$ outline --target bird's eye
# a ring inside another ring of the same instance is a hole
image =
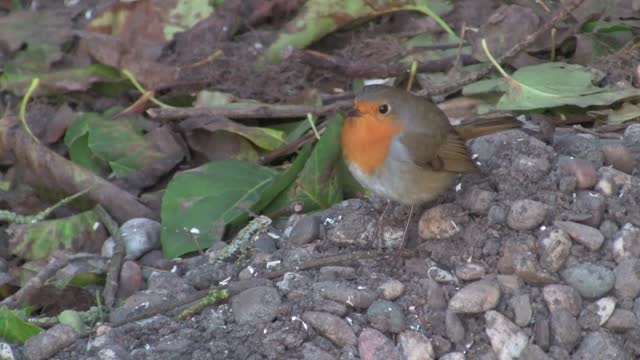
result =
[[[391,107],[387,104],[383,104],[379,106],[378,110],[380,114],[386,114],[390,111]]]

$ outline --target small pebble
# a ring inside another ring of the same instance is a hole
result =
[[[597,298],[603,296],[612,289],[616,281],[616,277],[613,271],[603,266],[590,263],[583,263],[566,269],[561,272],[561,276],[564,281],[579,292],[581,296],[588,298]]]
[[[572,159],[567,157],[561,157],[558,163],[559,168],[562,174],[568,175],[574,177],[576,180],[576,189],[592,189],[597,182],[598,178],[596,169],[591,162],[581,159],[576,158]]]
[[[569,286],[557,284],[554,284],[543,287],[543,297],[549,311],[555,311],[561,308],[568,310],[573,316],[577,316],[579,314],[582,307],[582,300],[578,292],[573,288]]]
[[[518,360],[554,360],[550,356],[545,353],[540,346],[532,343],[529,343],[522,353]]]
[[[318,281],[336,280],[340,280],[342,279],[347,280],[351,280],[356,278],[356,271],[353,267],[341,266],[322,266],[319,271],[320,272]]]
[[[335,356],[312,343],[313,342],[306,342],[301,345],[301,354],[303,360],[335,360]]]
[[[365,309],[369,307],[376,298],[376,293],[368,289],[358,289],[337,281],[324,281],[315,283],[312,287],[323,297],[327,299],[337,301],[358,309]]]
[[[604,155],[604,166],[612,166],[616,169],[632,175],[635,164],[635,160],[633,155],[625,145],[621,144],[608,144],[602,146],[602,150]]]
[[[605,323],[614,312],[616,305],[616,300],[612,297],[604,297],[586,306],[581,312],[578,320],[581,327],[588,330],[596,330]]]
[[[157,221],[145,218],[134,218],[125,222],[120,229],[120,235],[122,236],[125,246],[126,254],[124,258],[134,260],[139,258],[143,255],[152,250],[160,248],[160,236],[161,224]]]
[[[434,266],[429,269],[428,274],[430,278],[437,282],[441,284],[451,284],[458,283],[458,279],[450,272],[438,267]]]
[[[392,279],[386,281],[379,286],[378,289],[381,292],[384,299],[392,301],[402,296],[405,290],[405,285],[401,282],[397,280]]]
[[[507,218],[507,222],[510,227],[515,230],[530,230],[540,225],[545,219],[547,212],[547,208],[543,203],[527,199],[514,201],[510,208]]]
[[[602,245],[604,241],[604,237],[598,229],[585,225],[569,221],[555,221],[554,225],[566,232],[572,239],[593,251],[598,250]]]
[[[119,284],[117,292],[117,299],[124,299],[130,296],[142,288],[143,279],[141,267],[134,261],[127,260],[123,262],[119,277]]]
[[[597,168],[603,166],[604,156],[600,148],[599,140],[591,136],[587,137],[577,134],[561,136],[554,140],[553,146],[559,154],[589,161],[591,163]]]
[[[358,341],[355,334],[347,322],[341,318],[335,315],[327,313],[311,311],[306,311],[301,316],[302,320],[312,326],[319,333],[333,342],[336,346],[341,347],[348,345],[355,345]]]
[[[372,327],[384,333],[390,332],[391,333],[399,333],[406,329],[406,321],[401,307],[393,302],[386,300],[375,300],[367,310],[367,319]]]
[[[450,353],[444,354],[443,356],[439,357],[439,360],[465,360],[466,358],[464,353],[460,352],[452,352]]]
[[[257,322],[262,322],[267,323],[272,321],[277,316],[281,302],[280,296],[274,287],[260,286],[246,290],[231,298],[231,306],[236,323],[241,324],[254,324]]]
[[[514,296],[509,300],[509,304],[513,310],[515,315],[514,323],[519,326],[524,327],[528,325],[532,318],[533,312],[531,303],[530,298],[528,294],[522,294],[524,295]]]
[[[434,360],[435,356],[433,346],[430,340],[419,332],[411,331],[403,331],[398,336],[398,345],[405,359],[410,360]]]
[[[500,288],[495,282],[486,280],[479,280],[465,286],[454,295],[449,302],[448,309],[453,312],[458,313],[464,313],[469,314],[485,312],[496,307],[500,298]]]
[[[500,225],[506,223],[507,217],[507,211],[502,207],[498,205],[494,205],[492,206],[491,206],[488,212],[487,219],[488,223],[491,224],[496,224]]]
[[[490,340],[492,348],[499,359],[517,359],[528,344],[528,336],[515,324],[506,317],[497,311],[491,310],[485,313],[486,328],[485,331]]]
[[[606,322],[604,325],[604,327],[612,331],[617,332],[625,332],[628,330],[636,328],[638,326],[638,322],[635,315],[632,311],[623,309],[617,308]]]
[[[449,341],[445,338],[437,334],[431,337],[431,339],[434,350],[436,357],[437,358],[444,354],[449,352],[450,351],[452,346],[450,341]]]
[[[560,229],[552,229],[549,233],[539,241],[540,244],[539,249],[541,250],[540,257],[540,266],[546,270],[552,272],[556,272],[563,266],[571,251],[572,242],[566,232]]]
[[[484,277],[486,272],[484,267],[482,265],[471,263],[466,263],[462,265],[455,268],[455,275],[462,280],[467,281],[479,280]]]
[[[574,360],[585,360],[596,359],[619,360],[630,360],[633,358],[616,338],[612,335],[604,331],[589,332],[583,339],[571,358]]]
[[[515,273],[526,282],[535,286],[544,286],[550,284],[560,282],[556,275],[543,269],[537,261],[535,255],[530,252],[524,252],[519,254],[514,260]]]
[[[640,295],[640,259],[636,258],[624,260],[618,264],[614,270],[615,276],[615,292],[617,296],[623,300],[633,300]]]
[[[299,219],[293,227],[288,237],[288,242],[295,246],[299,246],[307,244],[312,242],[320,237],[321,227],[321,219],[318,217],[309,215],[305,215]]]
[[[520,289],[523,285],[521,278],[516,275],[510,275],[498,274],[496,278],[501,288],[508,290],[512,290],[511,291]]]
[[[613,254],[617,263],[630,258],[636,258],[640,257],[640,229],[627,222],[613,237]]]
[[[448,339],[454,343],[460,344],[464,341],[465,335],[465,331],[464,326],[458,316],[454,313],[450,311],[446,311],[445,316],[445,320],[446,334]]]
[[[462,206],[466,209],[473,213],[480,214],[487,212],[497,195],[495,192],[490,191],[475,187],[473,187],[468,190],[464,191],[462,195],[461,202]]]
[[[581,329],[575,317],[567,310],[563,308],[560,308],[555,311],[551,312],[550,323],[552,339],[554,344],[564,347],[567,351],[571,351],[579,344],[581,337]]]
[[[592,191],[577,191],[573,206],[578,211],[588,217],[588,218],[578,221],[585,225],[597,228],[600,225],[604,218],[606,207],[607,209],[606,199],[602,194]]]
[[[73,343],[80,335],[72,328],[66,325],[62,325],[58,324],[29,338],[25,343],[23,349],[23,353],[27,360],[42,360],[50,358],[62,348]]]
[[[376,330],[371,328],[365,328],[361,333],[358,339],[358,348],[360,355],[360,359],[365,360],[401,360],[402,358],[399,350],[395,346],[393,342],[383,334]]]
[[[550,324],[548,318],[542,318],[536,320],[534,327],[534,333],[535,343],[539,346],[545,351],[549,349],[550,345]]]
[[[442,204],[428,209],[421,215],[418,225],[418,233],[420,237],[425,240],[436,239],[444,239],[449,238],[459,233],[462,229],[462,225],[468,222],[468,216],[462,208],[454,204]]]

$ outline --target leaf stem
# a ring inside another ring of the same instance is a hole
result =
[[[511,80],[511,78],[495,59],[492,55],[487,46],[486,40],[484,37],[481,41],[481,43],[482,47],[490,61],[496,68],[505,79],[510,80]]]
[[[307,113],[307,119],[316,138],[318,141],[320,138],[320,136],[316,128],[313,118],[313,114],[311,113]]]
[[[28,101],[32,94],[35,90],[39,83],[39,78],[33,78],[27,90],[24,95],[20,105],[19,118],[25,130],[35,142],[40,143],[38,139],[32,132],[27,123],[26,118],[26,106]]]

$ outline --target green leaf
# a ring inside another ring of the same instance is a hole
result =
[[[14,343],[19,343],[23,344],[28,339],[42,331],[42,329],[36,326],[30,324],[17,315],[14,311],[10,310],[5,306],[1,306],[0,309],[0,336],[5,342]]]
[[[198,168],[179,173],[169,182],[163,197],[161,213],[162,222],[161,241],[164,255],[168,258],[174,258],[199,249],[203,250],[222,238],[224,227],[244,215],[243,209],[250,209],[259,201],[264,192],[272,184],[278,173],[270,168],[259,166],[249,162],[237,160],[223,160],[210,162]]]
[[[619,124],[633,119],[640,118],[640,106],[631,103],[625,102],[620,108],[616,109],[609,109],[594,111],[590,111],[587,113],[594,115],[602,115],[607,117],[607,124]]]
[[[471,93],[478,94],[481,89],[494,91],[506,87],[506,91],[496,105],[495,109],[515,111],[520,110],[531,110],[571,105],[581,107],[585,107],[597,105],[609,105],[617,101],[640,95],[640,89],[631,88],[619,90],[612,88],[597,87],[592,83],[599,80],[604,75],[589,70],[583,66],[556,62],[557,63],[546,63],[523,67],[514,72],[509,79],[489,80],[479,85],[469,86],[462,92],[466,95]]]
[[[360,0],[343,1],[339,0],[308,0],[297,16],[284,26],[282,31],[266,52],[266,58],[269,62],[276,63],[280,61],[282,50],[288,46],[303,48],[330,33],[348,24],[396,11],[409,10],[419,11],[431,17],[444,29],[451,34],[455,34],[439,16],[451,10],[452,6],[449,1],[443,0],[380,0],[376,1]]]
[[[140,131],[133,126],[132,122],[128,119],[109,120],[107,116],[95,113],[84,113],[78,116],[65,135],[65,143],[69,148],[71,160],[78,164],[95,171],[103,170],[106,163],[118,177],[125,176],[131,172],[143,168],[166,157],[153,144],[145,139]]]
[[[305,164],[297,179],[288,190],[279,196],[264,210],[267,213],[281,209],[293,202],[303,202],[305,211],[312,211],[326,208],[343,199],[343,181],[340,171],[340,160],[341,156],[340,143],[340,134],[343,118],[337,114],[328,120],[329,124]]]
[[[23,95],[33,79],[37,77],[41,81],[34,93],[38,95],[57,95],[68,92],[77,91],[84,91],[90,88],[94,83],[102,81],[118,81],[120,77],[118,70],[109,66],[101,64],[96,64],[85,67],[75,68],[39,73],[33,73],[22,69],[20,64],[6,64],[3,73],[0,77],[0,90],[4,90],[12,92],[17,95]]]
[[[99,248],[99,243],[104,240],[102,233],[94,231],[94,227],[97,222],[97,217],[93,211],[86,211],[73,216],[58,219],[43,221],[33,224],[15,226],[14,236],[10,239],[11,253],[21,258],[32,260],[46,258],[53,250],[64,249],[77,251],[82,250]]]

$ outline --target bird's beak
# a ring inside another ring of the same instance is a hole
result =
[[[350,108],[347,112],[347,117],[357,117],[361,115],[361,113],[358,109],[354,108]]]

